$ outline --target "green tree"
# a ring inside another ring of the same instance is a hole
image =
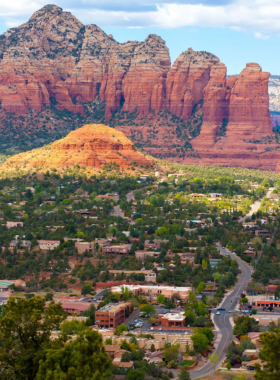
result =
[[[238,336],[239,337],[245,335],[246,335],[250,332],[254,332],[259,331],[259,327],[256,320],[255,319],[248,316],[239,316],[236,321],[233,330],[233,334]]]
[[[205,327],[201,329],[200,328],[199,332],[204,334],[207,338],[209,343],[211,343],[213,340],[215,335],[214,334],[212,329],[208,327]]]
[[[165,300],[165,296],[162,294],[158,294],[157,299],[159,304],[163,304]]]
[[[207,336],[202,333],[199,332],[192,335],[191,338],[193,342],[194,347],[198,352],[202,353],[202,352],[207,350],[209,342]]]
[[[153,343],[151,346],[151,352],[155,352],[155,345]]]
[[[196,318],[196,316],[192,309],[187,309],[184,314],[186,317],[186,325],[189,325],[194,323]]]
[[[122,325],[117,326],[114,332],[115,335],[121,335],[124,331],[128,331],[128,329],[126,325],[124,324],[120,324]]]
[[[178,344],[174,345],[166,345],[164,351],[164,356],[165,362],[175,361],[176,363],[178,360],[179,353],[180,347],[180,345]]]
[[[190,376],[189,372],[187,370],[183,368],[182,370],[181,368],[180,374],[179,372],[178,379],[181,380],[189,380],[191,379]]]
[[[147,305],[140,305],[140,310],[142,314],[143,312],[143,316],[147,317],[151,317],[149,316],[156,314],[156,310],[154,306],[149,304],[145,304]]]
[[[228,371],[230,371],[232,367],[230,362],[228,360],[226,367]]]
[[[46,301],[50,301],[53,300],[53,294],[51,293],[46,293],[45,298]]]
[[[262,347],[259,354],[259,358],[265,362],[262,368],[260,365],[256,365],[256,371],[255,380],[275,380],[280,379],[280,368],[279,364],[280,350],[280,330],[278,327],[276,330],[269,332],[265,332],[260,335],[260,342]]]
[[[82,322],[75,320],[70,320],[72,321],[64,320],[60,327],[60,331],[68,335],[72,335],[77,334],[85,330],[85,326],[84,322]]]
[[[207,309],[207,305],[206,305],[202,302],[198,302],[197,306],[196,307],[196,312],[198,316],[204,316],[208,314],[209,313]]]
[[[218,365],[219,359],[219,357],[217,353],[212,353],[214,354],[209,355],[209,359],[212,364],[213,364],[215,370],[217,363]]]
[[[125,378],[127,380],[144,380],[144,373],[140,370],[136,370],[133,369],[129,370]]]
[[[121,362],[130,362],[131,358],[131,354],[129,352],[125,352],[123,354],[122,353]]]
[[[83,285],[81,292],[82,295],[86,295],[91,293],[92,289],[92,288],[91,284],[87,283]]]
[[[277,286],[276,290],[275,291],[275,299],[280,299],[280,286]]]
[[[95,315],[96,309],[94,304],[91,304],[89,308],[89,309],[86,310],[81,313],[81,316],[87,317],[89,318],[87,322],[85,323],[88,325],[94,325],[95,321]]]
[[[46,354],[45,349],[62,345],[61,338],[53,341],[49,339],[53,329],[58,330],[62,321],[66,318],[60,303],[55,303],[51,301],[47,308],[45,305],[45,298],[36,296],[29,299],[11,297],[6,304],[2,306],[3,310],[3,316],[0,320],[0,336],[1,346],[0,351],[1,375],[4,379],[27,380],[34,380],[39,367],[39,360],[45,360]]]
[[[198,293],[204,292],[203,291],[205,288],[205,283],[204,282],[200,282],[197,287],[196,290]]]
[[[111,362],[104,350],[102,343],[102,337],[97,332],[87,328],[83,333],[79,334],[76,340],[66,343],[61,349],[51,349],[47,351],[46,360],[41,360],[36,380],[57,379],[75,379],[92,380],[94,375],[94,380],[102,380],[110,375],[111,371]]]

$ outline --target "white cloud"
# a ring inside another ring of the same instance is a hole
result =
[[[132,28],[150,27],[169,28],[175,28],[184,26],[195,27],[204,27],[227,28],[238,31],[248,31],[253,33],[256,38],[266,39],[273,34],[280,34],[280,0],[197,0],[161,0],[159,5],[153,0],[105,0],[101,2],[96,0],[57,0],[57,5],[71,12],[84,23],[95,23],[102,27],[107,26],[120,26]],[[0,22],[14,26],[26,21],[32,13],[46,4],[43,0],[35,0],[31,1],[25,0],[0,0]]]

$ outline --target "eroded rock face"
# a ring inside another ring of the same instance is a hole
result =
[[[270,116],[268,90],[269,73],[263,72],[258,64],[250,62],[237,78],[232,76],[225,81],[225,73],[222,68],[212,67],[209,84],[205,89],[204,119],[200,135],[191,142],[199,159],[188,157],[186,162],[206,165],[237,166],[270,170],[279,170],[280,154],[278,150],[279,146],[275,140]],[[217,85],[221,80],[221,84]]]
[[[219,63],[219,59],[212,54],[204,52],[196,52],[189,48],[188,50],[180,55],[174,63],[168,74],[166,88],[166,106],[169,111],[183,119],[187,119],[191,116],[193,108],[203,97],[203,91],[209,81],[210,77],[211,67]]]
[[[142,154],[135,150],[133,143],[121,132],[104,125],[89,124],[70,133],[64,138],[55,142],[48,146],[23,153],[14,156],[5,162],[5,168],[16,166],[22,168],[39,168],[43,169],[52,167],[59,168],[73,167],[76,165],[88,167],[100,167],[108,163],[113,163],[117,164],[122,168],[126,168],[131,166],[135,163],[140,166],[151,165],[151,160],[147,158]]]
[[[236,153],[243,160],[242,151],[248,149],[252,152],[263,148],[254,143],[273,133],[268,104],[268,83],[269,73],[263,72],[258,64],[249,63],[238,77],[226,78],[226,68],[215,55],[205,52],[196,52],[190,49],[180,55],[171,67],[169,51],[162,39],[155,35],[149,35],[144,42],[132,41],[120,44],[95,25],[84,25],[71,14],[54,5],[47,5],[35,13],[27,23],[9,30],[0,37],[0,107],[5,111],[25,115],[30,109],[39,112],[47,107],[55,106],[58,110],[67,110],[85,115],[85,103],[97,101],[105,104],[105,119],[110,119],[116,110],[137,113],[137,127],[126,123],[123,129],[134,135],[132,128],[137,132],[144,125],[148,131],[152,126],[163,127],[172,134],[177,134],[177,128],[170,127],[165,116],[159,121],[155,121],[157,113],[167,110],[188,123],[198,106],[203,116],[203,122],[191,136],[200,135],[191,141],[195,153],[200,159],[201,164],[214,156],[216,165],[226,161],[225,155],[229,155],[231,162]],[[183,153],[173,159],[181,162],[191,162],[193,155],[187,158],[183,139],[180,134],[172,137],[172,142],[167,146],[164,141],[168,133],[160,133],[163,151],[166,157],[170,157],[169,145],[172,149],[172,156],[182,148]],[[153,142],[151,144],[154,150],[158,148]],[[248,148],[248,140],[254,149]],[[224,161],[219,161],[220,155]]]

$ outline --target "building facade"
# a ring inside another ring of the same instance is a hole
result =
[[[95,325],[96,325],[100,328],[115,328],[124,322],[125,320],[129,315],[131,311],[131,304],[128,302],[122,302],[124,303],[110,304],[106,305],[100,309],[95,312]]]
[[[77,248],[78,254],[82,254],[86,252],[86,251],[91,253],[95,253],[95,246],[94,242],[76,242],[75,245],[76,250]]]

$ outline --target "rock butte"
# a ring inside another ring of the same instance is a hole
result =
[[[268,87],[269,73],[263,72],[258,64],[250,62],[238,77],[233,76],[228,78],[226,67],[215,55],[205,52],[195,52],[190,48],[179,56],[171,67],[168,47],[159,36],[152,34],[147,37],[144,42],[132,41],[120,44],[95,25],[84,25],[71,14],[54,5],[48,5],[33,14],[29,21],[17,28],[10,29],[0,37],[0,107],[6,112],[13,112],[25,116],[30,109],[39,112],[45,108],[54,106],[60,110],[67,110],[85,115],[85,104],[97,99],[105,103],[105,119],[110,119],[116,110],[138,113],[137,126],[119,127],[123,132],[133,137],[133,130],[138,131],[147,127],[148,122],[140,119],[166,110],[184,120],[188,120],[197,106],[203,107],[203,121],[199,135],[191,142],[193,151],[182,156],[177,151],[176,147],[183,147],[185,142],[176,137],[167,137],[177,157],[168,157],[169,148],[159,126],[149,152],[161,151],[170,161],[208,165],[240,166],[264,169],[278,170],[279,153],[277,143],[268,145],[259,141],[273,135],[269,109]],[[164,118],[160,125],[167,131],[169,126],[164,124]],[[176,128],[169,133],[176,136]],[[150,118],[151,126],[154,121]]]
[[[147,158],[141,153],[135,150],[133,143],[121,132],[104,125],[89,124],[70,133],[64,138],[53,143],[48,146],[13,156],[4,163],[2,168],[20,167],[22,169],[41,168],[41,169],[53,167],[58,168],[74,167],[75,165],[84,166],[87,168],[97,167],[101,167],[105,164],[114,163],[118,164],[120,168],[129,168],[135,163],[140,166],[152,165],[152,161]]]

